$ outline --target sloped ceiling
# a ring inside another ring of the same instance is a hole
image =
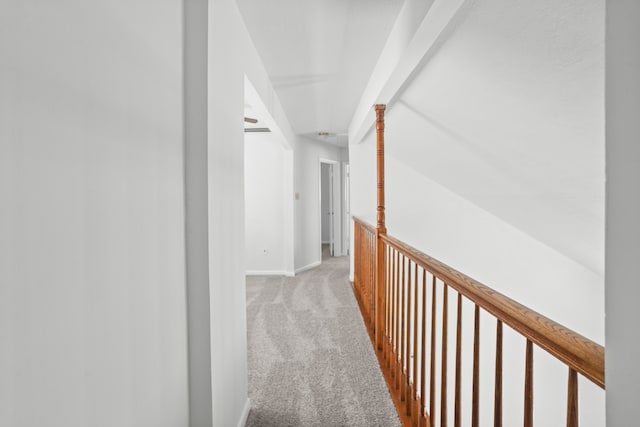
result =
[[[386,150],[395,158],[595,272],[603,275],[604,267],[604,1],[584,0],[479,0],[468,2],[459,23],[433,55],[416,68],[402,89],[388,101]]]
[[[391,156],[598,274],[604,272],[604,0],[434,0],[420,24],[394,25],[396,15],[410,20],[424,0],[317,0],[237,0],[244,20],[295,132],[318,139],[317,132],[345,133],[349,129],[349,144],[358,143],[372,127],[371,100],[387,104],[387,151]],[[392,60],[375,64],[393,27],[390,40],[405,40],[387,52]],[[386,74],[386,80],[370,87],[367,83],[372,73],[378,77]],[[376,74],[379,67],[386,67],[393,70]]]
[[[358,101],[390,31],[403,0],[322,0],[314,1],[292,0],[238,0],[237,3],[252,39],[259,53],[283,107],[295,132],[326,142],[346,144],[348,126]],[[318,132],[330,132],[329,136],[318,136]]]

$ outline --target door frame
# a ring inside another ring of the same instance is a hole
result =
[[[343,202],[342,209],[343,217],[342,228],[342,255],[345,256],[349,255],[349,251],[351,230],[350,200],[350,164],[347,162],[342,162],[342,187],[343,195],[342,202]]]
[[[317,244],[318,250],[318,260],[322,260],[322,177],[322,164],[328,164],[330,172],[333,177],[333,184],[330,191],[333,211],[332,220],[332,231],[333,251],[332,256],[339,256],[343,254],[342,230],[341,187],[342,180],[341,173],[340,162],[328,159],[320,158],[318,165],[318,186],[319,190],[318,199],[319,203],[318,210],[319,214],[318,219],[318,240]]]

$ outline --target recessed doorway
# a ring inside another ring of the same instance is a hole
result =
[[[342,255],[342,235],[341,204],[340,163],[336,161],[321,159],[320,162],[320,237],[319,248],[320,254],[319,259],[323,259],[323,247],[327,248],[329,256],[338,256]]]

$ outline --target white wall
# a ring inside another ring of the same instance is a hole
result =
[[[188,426],[187,356],[185,300],[182,87],[182,2],[171,0],[148,2],[67,0],[63,2],[40,2],[2,1],[0,16],[0,53],[0,236],[0,426],[165,426]]]
[[[296,142],[294,153],[294,191],[300,196],[294,202],[295,227],[294,231],[295,241],[295,268],[297,272],[318,265],[321,261],[320,190],[319,180],[320,176],[320,159],[332,160],[338,162],[345,161],[348,155],[345,149],[314,141],[301,136]]]
[[[184,30],[184,113],[185,223],[187,298],[187,309],[189,369],[189,425],[203,427],[212,425],[211,342],[211,329],[209,276],[208,193],[208,86],[208,0],[184,2],[184,22],[188,23]]]
[[[607,203],[606,268],[606,370],[607,396],[607,426],[627,426],[636,424],[640,416],[638,401],[640,394],[640,372],[637,368],[640,352],[637,327],[640,323],[640,291],[637,285],[640,274],[640,193],[637,186],[640,181],[640,123],[638,119],[640,100],[640,6],[638,2],[608,1],[606,13],[607,43],[606,121],[607,135]]]
[[[288,253],[287,248],[288,244],[285,231],[294,226],[286,215],[287,201],[293,197],[286,185],[287,162],[292,155],[291,151],[284,148],[277,136],[272,133],[245,133],[245,204],[246,208],[245,231],[246,274],[270,274],[293,275],[293,271],[288,269],[287,258]]]
[[[249,410],[247,375],[244,222],[244,137],[243,126],[244,104],[244,52],[249,52],[243,35],[244,27],[234,0],[209,0],[209,97],[208,156],[209,174],[208,178],[209,252],[212,376],[212,409],[214,426],[231,426],[241,425]]]

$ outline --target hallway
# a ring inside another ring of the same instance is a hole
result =
[[[247,276],[247,304],[249,391],[252,408],[246,425],[250,427],[285,426],[400,426],[397,415],[380,370],[348,279],[349,257],[325,258],[319,267],[293,277],[273,276]]]

